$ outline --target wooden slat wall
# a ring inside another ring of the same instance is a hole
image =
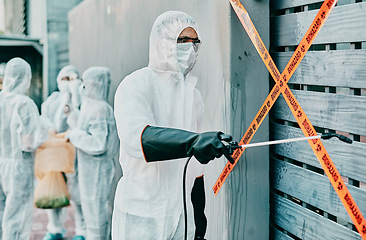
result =
[[[293,235],[301,239],[316,239],[323,240],[327,239],[332,240],[343,240],[347,239],[354,240],[361,239],[359,234],[344,227],[328,219],[322,217],[321,215],[287,199],[279,196],[275,194],[272,199],[275,206],[274,213],[272,221],[279,226],[284,229],[290,229]]]
[[[366,3],[355,3],[336,7],[332,12],[324,26],[312,44],[322,44],[338,42],[354,42],[361,41],[366,39]],[[311,11],[301,12],[294,14],[289,14],[273,17],[271,23],[273,28],[271,42],[271,46],[291,46],[298,45],[319,10],[313,10]]]
[[[324,145],[328,152],[331,158],[341,175],[353,179],[357,179],[362,182],[366,182],[366,160],[365,156],[366,148],[366,144],[355,141],[351,144],[346,144],[334,138],[329,140],[323,141]],[[311,166],[321,169],[321,166],[318,160],[314,157],[313,152],[307,141],[300,141],[291,143],[275,145],[271,148],[271,152],[284,157],[296,160]],[[303,135],[301,130],[299,128],[272,123],[271,135],[276,137],[276,139],[285,139],[299,137]]]
[[[271,6],[272,10],[279,10],[286,9],[299,6],[307,6],[307,5],[321,2],[318,0],[272,0],[271,2]]]
[[[316,92],[299,90],[291,90],[313,125],[315,126],[348,132],[359,135],[366,136],[366,97],[341,94],[337,94]],[[274,117],[289,121],[296,122],[295,118],[289,110],[284,98],[281,96],[276,103],[276,108],[272,111]]]
[[[291,196],[312,206],[318,209],[320,209],[337,217],[343,218],[348,221],[351,221],[339,198],[335,197],[336,193],[334,191],[327,177],[310,170],[304,168],[287,162],[275,159],[273,162],[273,168],[274,172],[272,182],[275,188],[283,192],[291,193]],[[366,191],[346,184],[352,196],[358,200],[358,206],[362,212],[366,212]]]
[[[361,88],[365,87],[366,71],[366,50],[360,50],[354,50],[324,51],[311,51],[307,53],[292,77],[289,82],[297,84],[318,85],[336,87],[357,88]],[[281,72],[286,66],[293,52],[276,52],[273,56],[277,61],[277,66]]]
[[[336,139],[322,140],[329,154],[355,200],[362,213],[366,218],[366,26],[366,0],[340,0],[308,52],[290,80],[289,85],[300,104],[319,134],[326,132],[336,132],[347,136],[355,141],[351,144],[347,144]],[[305,141],[271,146],[271,239],[339,239],[346,240],[361,239],[351,220],[308,143]],[[280,71],[284,69],[298,43],[305,34],[323,1],[316,0],[271,0],[271,53]],[[272,139],[283,139],[301,137],[303,134],[284,99],[280,96],[270,114],[270,135]]]
[[[271,230],[273,233],[273,238],[279,240],[293,240],[293,238],[291,238],[291,237],[287,235],[275,228],[271,228]]]

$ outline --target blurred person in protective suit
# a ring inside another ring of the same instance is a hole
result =
[[[43,103],[41,107],[42,118],[47,124],[49,131],[59,133],[65,132],[70,128],[67,122],[67,118],[69,114],[78,114],[81,102],[80,90],[81,82],[78,71],[74,66],[68,65],[61,69],[57,77],[58,91],[53,92]],[[75,236],[72,240],[84,240],[85,233],[85,225],[81,205],[78,180],[78,165],[77,156],[76,154],[75,163],[75,173],[70,173],[66,174],[66,183],[75,207]],[[47,232],[43,239],[44,240],[59,240],[63,239],[63,235],[66,231],[63,226],[67,216],[67,208],[55,209],[47,210],[48,219]]]
[[[78,165],[79,183],[81,203],[86,227],[86,240],[100,240],[109,239],[110,233],[111,211],[110,195],[113,189],[112,185],[115,169],[114,160],[119,148],[119,143],[113,109],[107,102],[111,78],[108,68],[102,67],[90,67],[82,74],[83,85],[81,106],[79,114],[69,115],[68,120],[71,130],[65,135],[77,149],[78,159]],[[74,127],[73,123],[77,124]]]
[[[231,141],[231,137],[220,132],[210,132],[198,133],[203,113],[203,101],[200,93],[196,88],[197,78],[192,75],[191,71],[195,64],[199,49],[200,41],[195,21],[186,13],[175,11],[170,11],[164,13],[157,18],[152,28],[150,40],[149,65],[132,73],[123,80],[117,90],[115,97],[115,114],[120,142],[120,161],[123,171],[123,175],[118,184],[115,197],[112,225],[112,236],[113,240],[128,239],[156,239],[161,240],[184,239],[185,229],[183,195],[183,170],[188,157],[193,156],[188,165],[186,181],[187,203],[188,225],[187,223],[188,239],[204,239],[207,224],[204,212],[205,200],[203,173],[203,165],[224,154],[232,161],[227,149],[222,142],[224,135],[227,141]]]
[[[34,169],[34,152],[47,138],[48,134],[46,129],[42,127],[41,119],[36,104],[25,93],[29,89],[31,81],[31,67],[27,62],[20,58],[13,58],[6,65],[3,83],[3,89],[0,93],[0,239],[7,240],[29,240],[32,224]]]

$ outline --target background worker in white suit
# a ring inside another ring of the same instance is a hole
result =
[[[31,69],[29,64],[21,58],[13,58],[6,65],[3,83],[3,89],[0,93],[0,239],[7,240],[29,240],[32,224],[34,169],[34,153],[39,146],[47,139],[47,129],[43,128],[37,107],[33,100],[24,94],[30,88],[31,78]]]
[[[81,201],[86,227],[86,240],[102,240],[109,239],[110,233],[111,210],[110,195],[113,188],[112,184],[115,170],[114,157],[118,153],[119,143],[117,133],[115,120],[112,108],[107,101],[111,79],[109,68],[103,67],[90,67],[82,75],[83,82],[82,101],[79,115],[69,115],[68,120],[69,123],[74,122],[75,126],[71,125],[71,130],[65,135],[77,149],[78,157],[79,184]],[[69,121],[76,116],[77,120]]]
[[[57,82],[59,90],[54,92],[43,102],[41,107],[42,117],[47,124],[49,131],[60,133],[65,132],[70,128],[67,122],[67,118],[69,114],[77,114],[79,110],[81,102],[80,90],[81,80],[79,80],[79,72],[74,66],[68,65],[61,69],[57,77]],[[75,207],[75,236],[72,240],[83,240],[86,233],[84,220],[82,212],[80,197],[80,193],[78,181],[78,162],[76,154],[75,163],[75,173],[70,173],[66,174],[66,183]],[[47,232],[43,239],[44,240],[56,240],[63,239],[63,235],[65,232],[63,225],[67,216],[67,208],[62,208],[56,209],[47,210],[48,219]]]

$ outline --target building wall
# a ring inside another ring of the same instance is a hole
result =
[[[11,58],[20,57],[26,60],[31,65],[32,71],[32,77],[30,89],[27,94],[33,99],[39,108],[42,102],[42,47],[35,38],[30,39],[27,37],[35,37],[34,35],[26,36],[27,32],[27,27],[29,24],[27,21],[28,18],[36,18],[39,12],[31,11],[27,6],[27,1],[21,0],[12,1],[6,0],[0,0],[0,34],[4,34],[4,37],[1,37],[0,58],[0,63],[7,63]],[[35,29],[40,26],[34,26]]]
[[[81,3],[69,13],[69,40],[70,62],[82,71],[89,67],[98,65],[107,67],[111,70],[112,80],[109,102],[116,107],[113,101],[115,91],[122,79],[132,72],[148,64],[149,35],[154,21],[158,15],[168,10],[181,10],[191,15],[198,22],[200,38],[203,42],[194,72],[199,79],[198,88],[201,92],[205,103],[204,130],[221,130],[234,135],[235,139],[239,141],[267,95],[268,89],[268,74],[243,30],[228,1],[217,0],[203,1],[189,0],[180,2],[165,0],[153,1],[111,0],[89,0]],[[207,200],[206,212],[209,221],[206,239],[268,239],[269,198],[268,161],[268,148],[250,150],[243,156],[219,194],[215,197],[211,189],[227,161],[222,159],[211,162],[206,167],[205,181]],[[266,44],[269,38],[269,2],[249,0],[245,3],[251,11]],[[268,123],[266,120],[254,140],[263,140],[268,138]]]
[[[46,88],[44,92],[45,97],[50,94],[57,89],[57,84],[56,79],[57,75],[61,68],[68,64],[68,52],[66,49],[66,56],[62,56],[60,59],[60,54],[65,54],[64,46],[67,45],[69,29],[68,28],[68,12],[79,3],[83,0],[65,0],[61,1],[55,0],[46,0],[46,11],[45,15],[47,20],[47,36],[45,42],[45,46],[46,50],[45,55],[46,66],[45,67],[46,71],[44,74],[48,86],[45,86]]]
[[[46,27],[45,29],[46,21],[46,17],[44,13],[46,6],[45,7],[46,0],[26,0],[26,31],[28,37],[41,39],[39,40],[44,41],[43,39],[46,35]]]
[[[0,0],[0,34],[3,34],[5,31],[5,17],[4,15],[5,11],[4,0]]]
[[[5,15],[5,33],[8,34],[17,35],[21,35],[19,36],[25,35],[25,1],[23,0],[4,0],[5,6],[4,17]]]

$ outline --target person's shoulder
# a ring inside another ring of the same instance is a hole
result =
[[[0,92],[0,99],[8,104],[13,106],[16,108],[27,108],[27,106],[34,105],[35,105],[34,101],[28,96],[24,94],[20,94],[16,93],[17,94],[12,93],[8,93]]]
[[[149,80],[152,73],[151,71],[152,70],[147,67],[140,69],[135,71],[128,75],[122,80],[121,85],[128,85],[132,84],[133,85],[146,84]]]
[[[120,92],[142,90],[148,88],[149,88],[149,83],[151,79],[152,71],[148,68],[146,67],[135,71],[128,75],[122,80],[117,89],[116,94],[117,96]]]
[[[111,105],[106,101],[88,98],[85,98],[82,106],[82,110],[81,110],[83,118],[91,120],[96,120],[97,118],[99,122],[101,120],[110,119],[112,115],[113,117],[113,109]]]
[[[52,99],[56,98],[60,96],[61,92],[57,91],[55,91],[51,93],[47,98],[48,99]]]
[[[19,109],[21,108],[27,110],[32,110],[37,109],[37,107],[34,101],[29,96],[21,94],[16,94],[15,98],[14,99],[14,103],[19,106],[18,107]]]
[[[35,104],[33,100],[28,96],[24,94],[16,94],[15,97],[16,101],[20,102],[18,103],[32,104],[34,103]]]
[[[60,97],[61,95],[62,94],[58,91],[53,91],[55,92],[52,92],[50,96],[48,96],[44,102],[44,103],[54,101]]]

